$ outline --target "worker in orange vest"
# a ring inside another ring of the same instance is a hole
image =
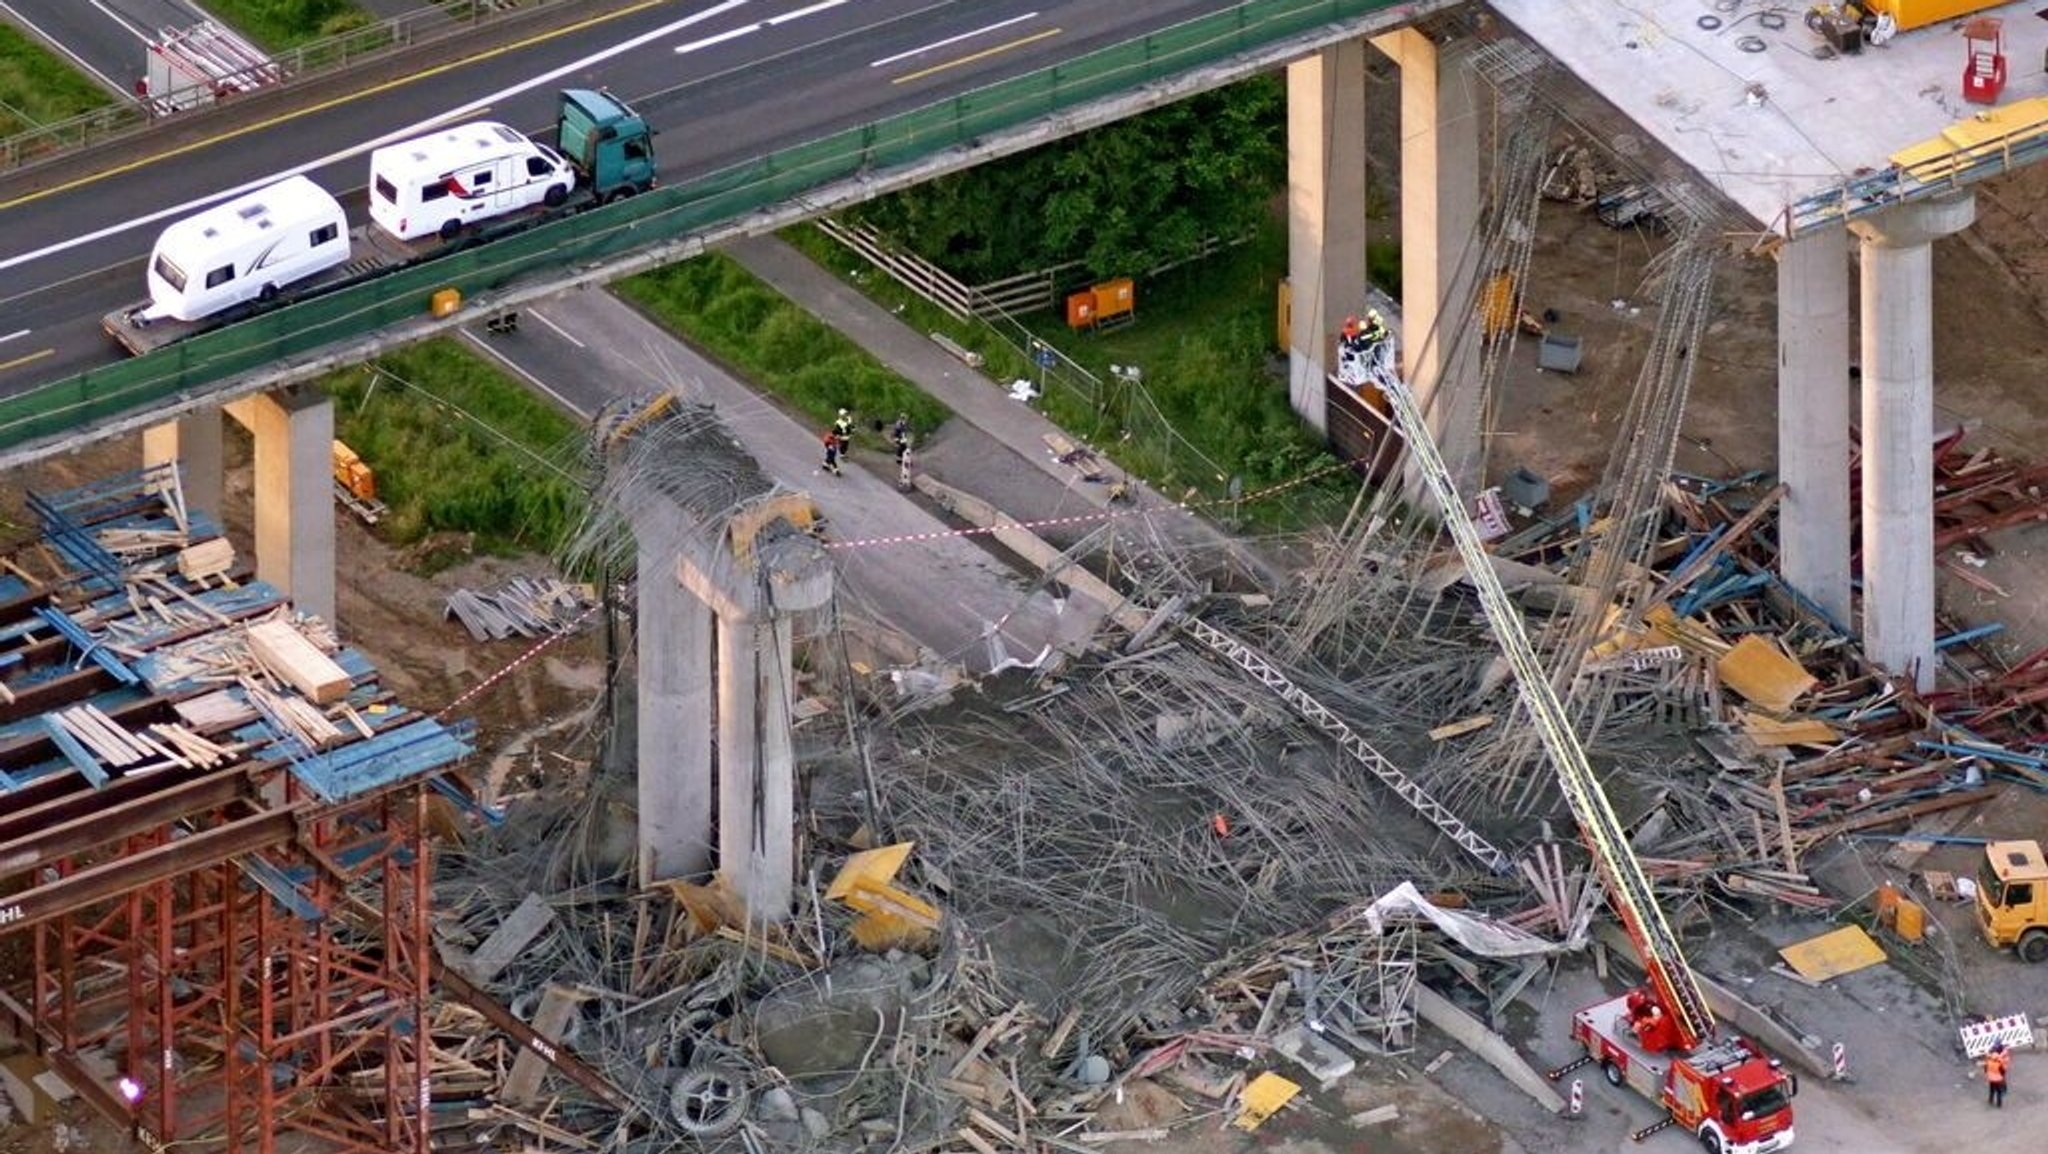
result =
[[[840,462],[844,449],[842,439],[836,429],[827,429],[823,436],[824,456],[823,470],[837,476],[842,474]]]
[[[1987,1083],[1988,1103],[1991,1107],[2002,1108],[2005,1093],[2010,1057],[2003,1042],[1995,1042],[1982,1060]]]

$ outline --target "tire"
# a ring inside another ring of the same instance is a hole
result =
[[[605,203],[609,204],[618,202],[634,196],[639,190],[632,185],[626,185],[614,190],[605,197]]]
[[[1601,1065],[1601,1071],[1606,1081],[1612,1086],[1619,1088],[1624,1085],[1624,1076],[1618,1065],[1611,1060],[1602,1060]]]
[[[554,208],[559,207],[566,202],[568,195],[568,189],[565,185],[550,185],[544,195],[544,203],[547,207]]]
[[[1706,1129],[1699,1132],[1698,1139],[1703,1150],[1710,1154],[1724,1154],[1724,1145],[1720,1135],[1712,1129]]]
[[[265,284],[259,292],[257,298],[260,302],[267,303],[274,301],[279,296],[279,291],[276,285],[272,284]]]
[[[2048,929],[2034,928],[2023,933],[2017,943],[2015,951],[2020,959],[2031,964],[2048,963]]]
[[[438,233],[440,239],[444,242],[452,242],[460,236],[463,226],[459,220],[451,219],[443,222]]]

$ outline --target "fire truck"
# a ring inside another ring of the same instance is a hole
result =
[[[1660,1121],[1633,1134],[1638,1141],[1668,1127],[1682,1128],[1713,1154],[1773,1154],[1793,1145],[1793,1105],[1798,1080],[1749,1039],[1718,1029],[1699,985],[1585,753],[1486,552],[1481,535],[1398,368],[1397,340],[1377,317],[1370,332],[1350,323],[1339,343],[1337,383],[1344,388],[1377,391],[1391,413],[1460,553],[1468,578],[1479,594],[1484,615],[1513,671],[1522,701],[1557,771],[1560,786],[1602,881],[1647,975],[1641,987],[1578,1011],[1571,1034],[1585,1053],[1550,1076],[1596,1062],[1611,1085],[1630,1088],[1666,1112]]]

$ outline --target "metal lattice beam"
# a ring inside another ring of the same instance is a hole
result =
[[[1183,630],[1278,694],[1307,720],[1327,732],[1345,751],[1443,833],[1495,873],[1505,873],[1512,869],[1511,860],[1425,791],[1421,786],[1366,742],[1344,720],[1286,677],[1280,670],[1251,647],[1199,619],[1191,618],[1182,623]]]

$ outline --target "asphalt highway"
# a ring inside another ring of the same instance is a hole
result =
[[[143,261],[162,227],[229,196],[302,171],[351,204],[358,224],[369,149],[448,123],[488,117],[537,134],[550,125],[558,88],[602,86],[627,99],[656,127],[659,169],[672,182],[937,100],[1232,5],[1226,0],[895,0],[649,0],[610,8],[503,45],[447,48],[406,71],[317,100],[264,102],[260,116],[209,113],[142,138],[61,179],[0,179],[0,395],[15,393],[123,356],[98,328],[101,315],[143,298]],[[77,12],[73,0],[39,0],[42,5]]]
[[[186,0],[0,0],[0,18],[28,30],[46,45],[54,46],[77,70],[123,98],[132,97],[136,80],[146,74],[146,44],[164,31],[187,28],[207,18],[204,12]]]

